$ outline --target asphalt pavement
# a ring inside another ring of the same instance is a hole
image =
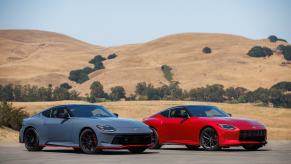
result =
[[[102,163],[111,164],[109,163],[128,164],[151,164],[155,163],[178,164],[190,163],[201,164],[254,164],[260,163],[263,164],[291,164],[291,141],[270,141],[268,145],[257,151],[246,151],[239,147],[232,147],[230,148],[212,152],[200,150],[188,150],[182,145],[177,146],[173,145],[164,146],[159,150],[147,150],[142,154],[132,154],[125,150],[105,150],[99,154],[89,155],[75,152],[69,148],[58,148],[54,147],[46,148],[42,151],[38,152],[28,152],[22,144],[0,144],[0,164],[66,164],[64,163],[77,164],[93,163],[95,164]]]

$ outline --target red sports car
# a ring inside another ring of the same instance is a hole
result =
[[[181,144],[186,145],[187,148],[192,149],[197,149],[201,146],[206,150],[217,150],[221,148],[227,148],[231,146],[241,146],[248,150],[256,150],[263,146],[267,143],[266,138],[267,131],[264,125],[256,121],[248,119],[235,118],[214,106],[204,105],[186,105],[182,106],[178,106],[170,108],[144,119],[144,123],[151,127],[154,133],[153,142],[153,147],[151,148],[157,149],[166,144]]]

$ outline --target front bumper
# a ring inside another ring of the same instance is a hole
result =
[[[261,145],[266,145],[267,143],[267,133],[266,129],[246,130],[234,129],[236,130],[223,130],[219,135],[219,140],[220,146],[233,146],[252,145],[256,144]]]
[[[152,133],[148,133],[140,134],[142,133],[134,134],[123,134],[117,133],[119,134],[109,133],[104,133],[101,135],[99,135],[98,140],[98,144],[97,148],[104,149],[124,149],[138,147],[144,147],[146,148],[151,146],[152,142]]]

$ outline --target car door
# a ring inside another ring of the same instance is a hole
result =
[[[64,106],[60,106],[62,107],[56,107],[52,109],[50,118],[46,120],[44,124],[47,130],[48,138],[49,142],[71,142],[73,137],[72,136],[73,120],[74,119],[71,119],[67,108]],[[68,114],[68,118],[63,118],[63,117],[66,112]]]
[[[188,118],[183,117],[185,116],[184,113],[188,115],[189,116],[188,112],[187,112],[186,108],[182,107],[176,107],[171,109],[170,108],[170,113],[168,118],[164,121],[164,125],[166,130],[167,140],[170,141],[177,142],[175,141],[182,142],[190,139],[190,135],[189,131],[191,130],[191,120]]]

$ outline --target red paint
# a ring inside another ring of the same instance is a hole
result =
[[[245,119],[229,117],[191,117],[187,119],[179,118],[171,118],[162,116],[158,113],[143,120],[144,123],[153,128],[156,129],[159,136],[159,144],[169,144],[167,143],[175,144],[179,144],[200,145],[200,132],[206,127],[211,127],[215,129],[218,134],[219,142],[219,146],[238,146],[246,144],[266,144],[266,141],[261,142],[253,141],[239,141],[239,136],[240,130],[266,130],[266,128],[261,124],[257,122],[252,121]],[[226,130],[218,126],[218,124],[227,124],[237,127],[233,130]]]

